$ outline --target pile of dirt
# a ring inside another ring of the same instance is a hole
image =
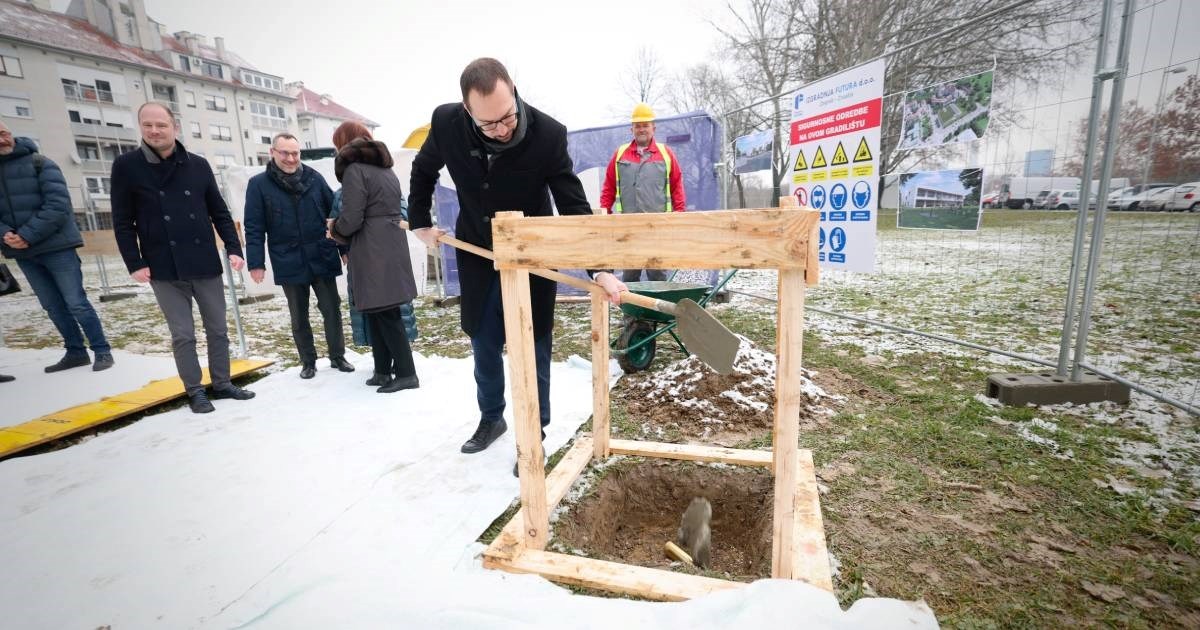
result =
[[[685,436],[701,439],[741,432],[759,432],[772,427],[774,416],[776,356],[759,348],[743,337],[731,374],[721,375],[694,356],[678,360],[656,371],[633,375],[627,379],[627,408],[633,421],[645,424],[642,434],[661,438],[665,433],[676,431]],[[826,405],[844,401],[843,397],[830,394],[814,382],[815,373],[802,368],[800,383],[800,421],[803,426],[834,414]]]
[[[675,541],[682,515],[694,497],[707,498],[712,506],[711,537],[711,571],[725,574],[726,579],[749,581],[770,576],[773,484],[769,470],[655,460],[646,461],[628,460],[606,469],[583,499],[572,505],[564,505],[557,514],[551,546],[558,550],[594,558],[653,568],[683,568],[682,563],[673,563],[664,553],[665,542]]]

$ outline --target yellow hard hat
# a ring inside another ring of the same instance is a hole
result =
[[[652,122],[655,120],[655,115],[651,107],[645,103],[638,103],[634,108],[632,113],[631,120],[632,123]]]

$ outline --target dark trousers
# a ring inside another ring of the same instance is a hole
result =
[[[330,359],[344,359],[345,345],[341,318],[340,301],[335,278],[329,278],[314,278],[311,284],[283,284],[282,288],[287,299],[290,314],[293,338],[297,348],[300,360],[303,365],[314,365],[317,359],[312,330],[309,320],[309,288],[316,296],[319,310],[323,319],[325,337]]]
[[[471,338],[474,362],[474,375],[477,386],[477,400],[483,422],[501,420],[506,404],[504,396],[505,376],[502,352],[505,342],[504,320],[498,278],[489,289],[479,326],[475,335]],[[553,334],[549,332],[534,342],[541,427],[546,427],[550,422],[550,364]]]
[[[111,348],[105,337],[99,317],[87,297],[83,285],[80,259],[74,249],[66,249],[16,260],[18,266],[26,277],[39,302],[62,337],[67,355],[86,356],[85,338],[95,354],[111,353]]]
[[[645,269],[645,274],[648,281],[665,281],[667,278],[667,271],[660,269]],[[622,271],[622,282],[635,282],[639,281],[643,270],[637,269],[628,269]]]
[[[393,374],[398,378],[414,376],[416,372],[411,350],[403,322],[400,307],[399,306],[386,310],[366,313],[369,327],[376,373],[383,374]]]
[[[179,375],[188,394],[202,389],[202,372],[198,361],[192,305],[193,299],[199,308],[207,339],[208,363],[212,385],[216,388],[230,386],[230,362],[226,315],[226,299],[221,275],[209,278],[186,281],[171,281],[151,280],[151,286],[171,333],[173,353]]]

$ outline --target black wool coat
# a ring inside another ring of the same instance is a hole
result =
[[[114,230],[120,252],[130,273],[149,266],[152,280],[195,280],[223,275],[223,264],[215,245],[214,226],[219,233],[227,254],[242,257],[242,250],[233,219],[221,195],[211,167],[204,158],[190,153],[177,141],[173,154],[161,162],[145,145],[117,157],[113,165],[111,199]]]
[[[456,187],[460,211],[454,230],[456,238],[492,250],[491,220],[498,211],[523,211],[526,216],[552,216],[551,194],[560,215],[591,214],[590,206],[567,151],[566,128],[553,118],[526,104],[527,130],[521,142],[497,155],[489,165],[486,151],[470,116],[460,102],[435,108],[426,141],[413,161],[410,180],[409,221],[411,229],[430,228],[432,199],[440,168],[446,167]],[[461,289],[461,322],[464,332],[472,336],[478,327],[488,289],[499,277],[490,260],[462,251],[456,251]],[[531,275],[531,300],[534,334],[538,339],[552,330],[556,282]]]

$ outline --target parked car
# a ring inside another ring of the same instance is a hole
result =
[[[1061,191],[1055,191],[1047,198],[1046,205],[1047,208],[1057,210],[1065,210],[1078,209],[1080,200],[1080,191],[1076,190],[1063,190]]]
[[[1171,187],[1152,189],[1145,193],[1142,200],[1138,202],[1137,209],[1151,212],[1164,210],[1166,204],[1172,197],[1173,192],[1179,187],[1177,185]]]
[[[1047,199],[1052,194],[1059,191],[1055,189],[1044,189],[1039,192],[1033,201],[1033,208],[1043,209],[1047,207]]]
[[[1137,210],[1139,205],[1145,198],[1150,190],[1165,188],[1176,186],[1172,183],[1150,183],[1131,186],[1110,194],[1108,201],[1108,207],[1111,209],[1127,211]]]
[[[1200,182],[1191,182],[1175,187],[1172,191],[1171,196],[1165,200],[1164,209],[1168,211],[1182,211],[1195,212],[1200,210]]]
[[[994,192],[983,196],[981,199],[981,204],[984,209],[998,208],[1000,204],[999,202],[1000,194],[999,192]]]

